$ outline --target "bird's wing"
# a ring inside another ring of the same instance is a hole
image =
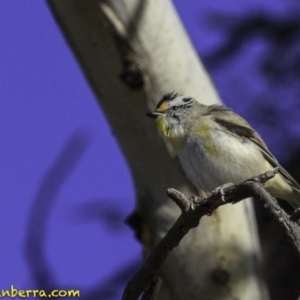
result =
[[[265,159],[269,162],[272,167],[278,167],[281,174],[294,188],[300,189],[299,185],[293,178],[279,163],[269,150],[258,134],[257,134],[243,118],[232,112],[230,112],[230,117],[234,122],[227,120],[230,118],[224,118],[224,110],[221,118],[215,115],[215,121],[228,133],[236,137],[241,140],[247,140],[252,142],[261,152]],[[239,121],[237,125],[235,121]]]

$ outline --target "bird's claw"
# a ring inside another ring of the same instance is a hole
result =
[[[201,198],[193,195],[190,197],[191,204],[191,208],[194,210],[197,205],[201,200]]]
[[[233,183],[226,183],[218,187],[214,190],[212,192],[213,195],[217,195],[219,194],[221,195],[221,199],[224,203],[226,202],[225,197],[225,191],[224,191],[225,189],[230,187],[234,185]]]

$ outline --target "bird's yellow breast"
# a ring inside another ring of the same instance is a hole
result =
[[[170,143],[176,152],[180,152],[183,147],[183,138],[179,135],[173,130],[170,130],[167,126],[164,118],[162,117],[158,117],[156,120],[157,125],[159,133],[164,138]]]

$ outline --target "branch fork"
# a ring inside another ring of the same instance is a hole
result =
[[[188,233],[190,229],[197,227],[201,218],[206,215],[211,215],[213,211],[222,205],[230,203],[234,204],[246,198],[253,197],[263,205],[267,212],[272,218],[283,230],[288,240],[296,249],[300,259],[300,229],[280,207],[274,199],[263,187],[264,184],[278,173],[278,168],[274,169],[256,177],[247,180],[239,184],[226,184],[215,190],[212,195],[206,198],[202,198],[195,196],[186,197],[184,194],[175,189],[171,188],[167,190],[168,197],[174,201],[180,208],[182,213],[174,224],[147,259],[141,268],[129,282],[124,291],[122,300],[131,300],[136,299],[150,286],[157,281],[157,275],[160,268],[166,259],[169,252],[180,243],[181,239]],[[300,215],[300,211],[297,210],[293,215],[296,220]]]

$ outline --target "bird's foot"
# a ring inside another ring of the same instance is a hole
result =
[[[212,192],[213,195],[219,195],[220,193],[221,198],[224,203],[226,202],[225,197],[225,191],[224,191],[225,189],[230,187],[234,185],[233,183],[226,183],[218,187],[214,190]]]

